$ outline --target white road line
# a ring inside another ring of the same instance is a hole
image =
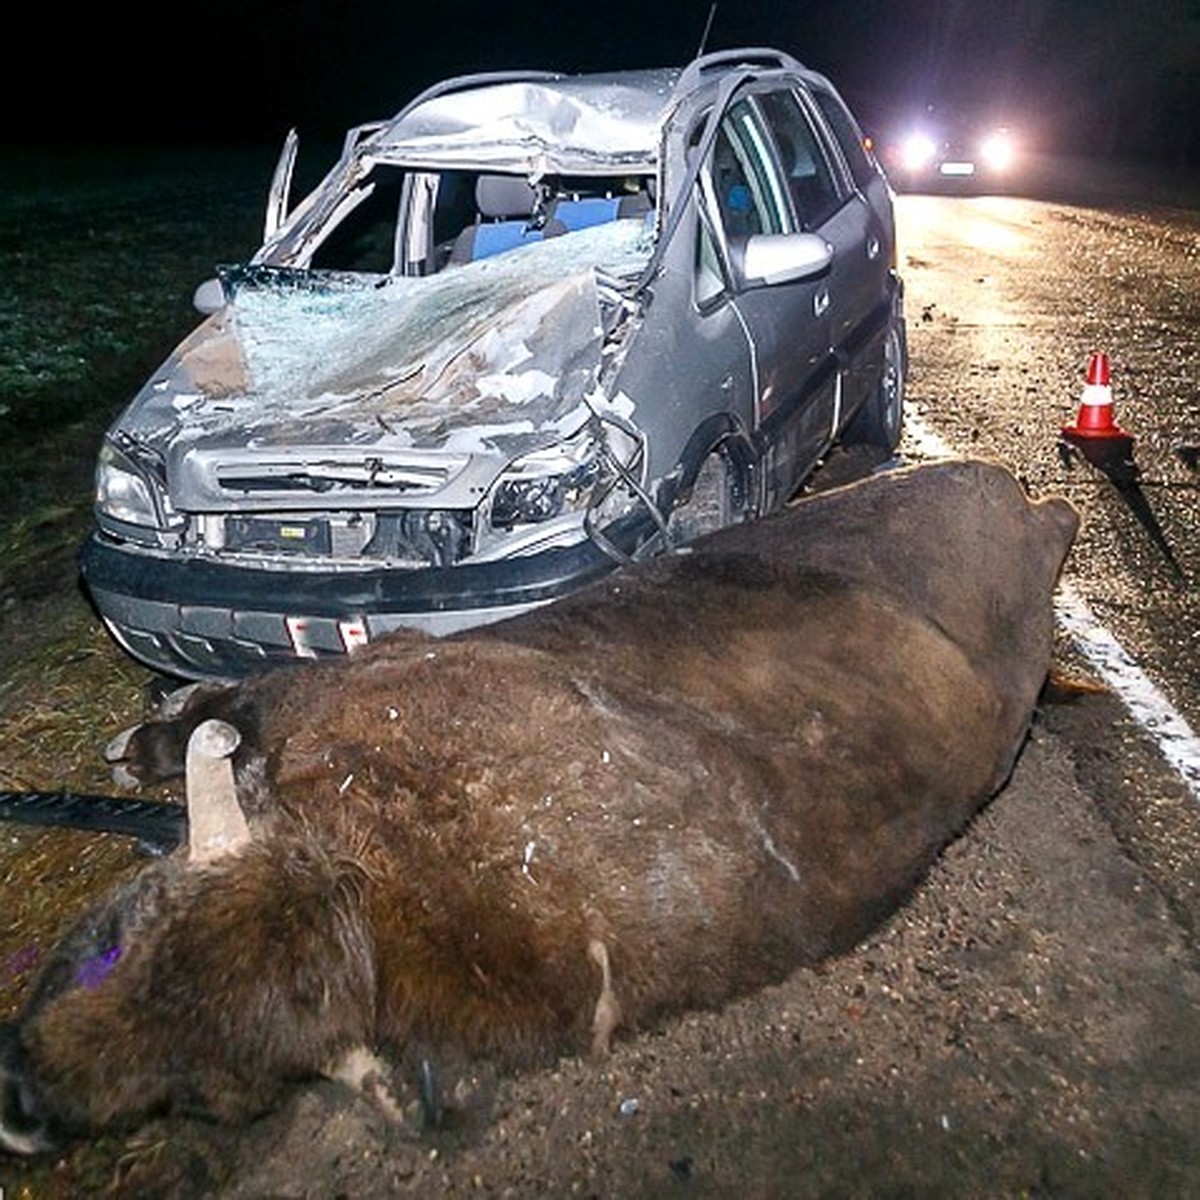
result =
[[[1122,701],[1134,719],[1157,746],[1165,761],[1179,773],[1195,801],[1200,802],[1200,739],[1170,702],[1108,629],[1104,626],[1072,585],[1064,580],[1056,593],[1055,610],[1059,622],[1104,682]],[[918,454],[937,458],[956,456],[954,448],[918,416],[905,411],[905,439]]]
[[[1108,686],[1119,695],[1131,714],[1157,744],[1164,757],[1181,775],[1195,799],[1200,801],[1200,741],[1184,719],[1111,633],[1096,617],[1072,585],[1064,582],[1058,590],[1055,607],[1059,621],[1073,638],[1078,647]]]

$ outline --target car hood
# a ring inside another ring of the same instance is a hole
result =
[[[164,462],[171,497],[179,508],[229,507],[230,495],[214,482],[217,468],[281,455],[296,463],[330,452],[338,459],[409,451],[418,458],[493,459],[492,475],[513,458],[558,440],[584,424],[590,403],[605,403],[596,391],[605,341],[603,281],[635,276],[643,268],[653,247],[641,221],[622,221],[537,243],[505,255],[422,278],[370,277],[259,266],[236,267],[221,273],[228,303],[182,344],[124,413],[114,432],[134,440]]]

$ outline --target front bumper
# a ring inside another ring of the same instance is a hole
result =
[[[521,557],[443,568],[332,571],[256,568],[169,556],[114,540],[97,531],[86,540],[80,555],[81,575],[107,627],[123,649],[155,670],[180,677],[234,679],[279,663],[342,654],[400,627],[440,636],[511,617],[564,596],[617,567],[616,560],[590,540]],[[640,523],[630,520],[609,533],[615,545],[628,554],[641,540]]]

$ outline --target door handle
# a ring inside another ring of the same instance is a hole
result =
[[[867,239],[866,246],[866,253],[869,260],[873,260],[878,257],[881,248],[881,244],[878,237],[872,236]]]
[[[830,298],[828,288],[822,287],[814,296],[814,312],[817,317],[823,316],[828,309],[830,304]]]

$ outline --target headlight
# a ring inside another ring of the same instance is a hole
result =
[[[1012,164],[1015,156],[1015,148],[1011,137],[1002,130],[985,137],[980,148],[980,153],[983,160],[990,169],[997,171],[1007,170]]]
[[[154,497],[154,487],[146,475],[130,457],[110,441],[105,440],[99,453],[95,476],[95,502],[98,512],[114,520],[129,524],[157,528],[162,524]]]
[[[509,528],[521,524],[545,522],[565,514],[586,509],[601,475],[599,445],[587,429],[569,441],[548,449],[534,452],[515,461],[498,481],[492,498],[491,521],[493,528]]]
[[[927,166],[934,158],[937,152],[937,147],[935,143],[927,134],[913,134],[906,139],[902,147],[902,157],[903,165],[908,169],[917,169]]]

